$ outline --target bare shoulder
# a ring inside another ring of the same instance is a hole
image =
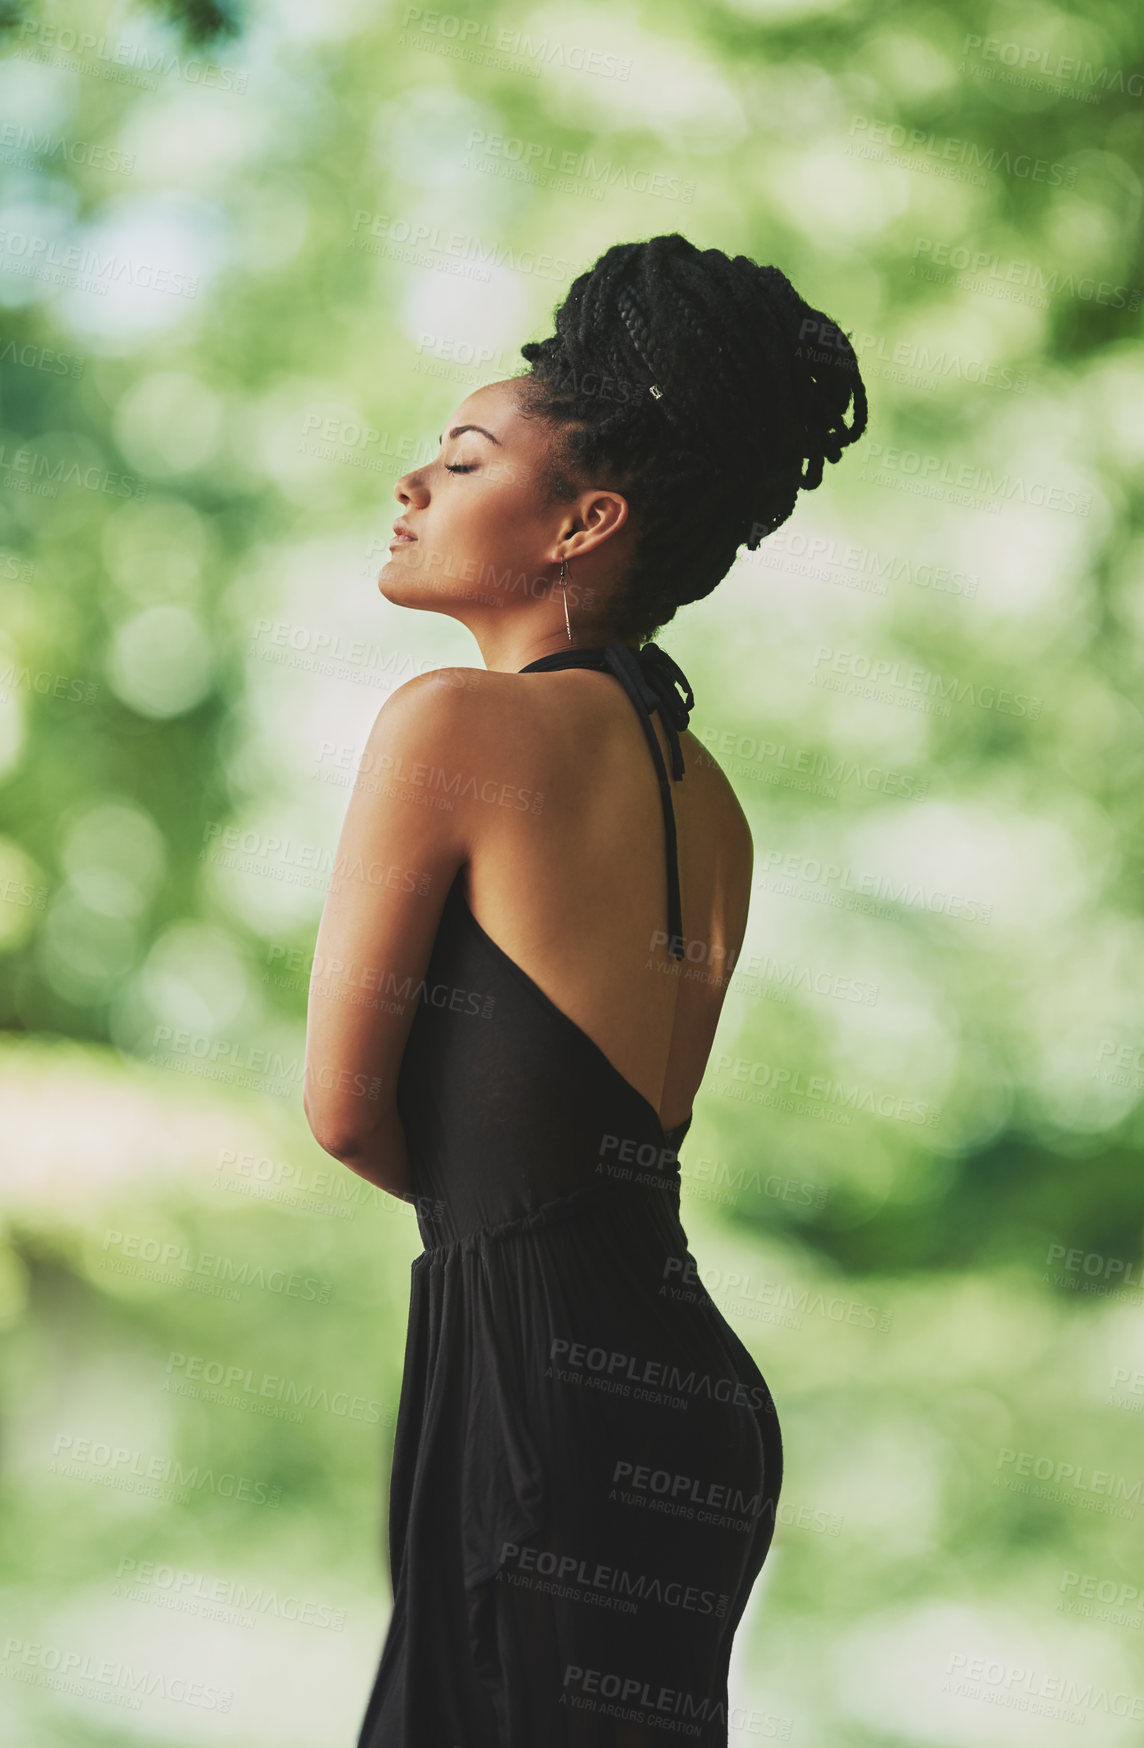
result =
[[[453,838],[471,843],[477,820],[488,821],[488,801],[527,812],[546,785],[538,776],[538,756],[546,741],[517,674],[449,665],[418,674],[394,690],[381,707],[371,729],[363,764],[390,783],[402,783],[407,793],[433,798],[425,804],[449,810]]]
[[[371,742],[394,750],[413,751],[419,746],[431,750],[463,743],[489,719],[492,705],[500,690],[494,683],[503,676],[482,669],[451,666],[432,669],[412,677],[394,690],[380,707],[371,732]]]
[[[496,754],[511,758],[522,770],[551,752],[554,738],[545,731],[568,713],[569,694],[548,684],[537,686],[517,672],[448,665],[412,677],[393,692],[379,711],[374,730],[379,740],[410,750],[419,740],[429,749],[481,756]]]
[[[484,749],[491,740],[504,745],[506,728],[524,718],[538,732],[544,722],[566,714],[567,696],[554,712],[555,689],[528,686],[516,672],[448,665],[415,676],[396,688],[380,709],[373,728],[376,739],[410,752],[419,741],[429,749]],[[750,861],[751,839],[747,819],[732,785],[708,747],[686,729],[680,737],[692,790],[711,828],[720,829],[730,844]],[[581,701],[584,723],[599,719],[598,699],[589,693]],[[532,735],[510,741],[519,750],[538,752],[543,741]]]
[[[391,760],[407,769],[417,760],[438,770],[462,771],[541,788],[552,778],[551,760],[568,761],[569,692],[558,700],[555,688],[530,686],[519,673],[450,665],[418,674],[396,689],[379,710],[370,737],[370,757],[387,769]],[[680,736],[685,762],[689,807],[699,836],[714,849],[723,886],[741,893],[750,887],[754,850],[748,820],[734,788],[709,748],[687,729]],[[598,691],[578,686],[578,698],[572,741],[605,721]],[[459,800],[472,785],[458,780],[453,790]]]
[[[382,710],[393,715],[410,711],[426,713],[436,708],[447,709],[451,700],[474,699],[488,693],[484,683],[499,677],[483,669],[459,666],[443,666],[422,672],[405,681],[393,691],[382,706]]]

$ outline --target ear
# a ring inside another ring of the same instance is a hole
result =
[[[576,509],[562,538],[564,555],[570,560],[577,556],[584,556],[620,530],[628,522],[629,508],[627,501],[621,493],[602,489],[593,489],[583,493],[577,501]]]

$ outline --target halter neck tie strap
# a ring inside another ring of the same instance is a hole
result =
[[[624,643],[617,642],[604,647],[608,664],[622,681],[627,677],[629,694],[636,694],[637,706],[645,716],[658,709],[665,727],[672,758],[672,776],[677,781],[683,776],[685,768],[678,732],[687,728],[695,697],[683,672],[666,651],[653,643],[644,644],[637,652]]]
[[[650,641],[637,650],[618,640],[609,644],[560,650],[540,658],[518,671],[522,673],[580,667],[610,670],[620,682],[637,710],[656,769],[663,813],[667,867],[668,925],[668,951],[677,961],[684,958],[676,831],[668,774],[651,716],[657,710],[665,727],[671,758],[671,778],[680,780],[686,771],[678,733],[687,728],[695,697],[685,675],[668,653]]]

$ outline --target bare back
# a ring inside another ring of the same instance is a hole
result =
[[[633,704],[613,674],[573,669],[525,674],[481,673],[486,701],[463,753],[465,765],[479,775],[481,799],[467,801],[470,855],[463,877],[465,899],[477,923],[562,1011],[596,1043],[616,1068],[654,1107],[668,1130],[688,1117],[710,1053],[729,975],[745,932],[753,856],[747,821],[728,781],[702,744],[686,730],[680,736],[686,774],[670,786],[676,826],[684,960],[668,954],[664,825],[654,762]],[[667,736],[657,713],[651,720],[666,758]]]

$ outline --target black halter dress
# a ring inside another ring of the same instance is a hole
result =
[[[356,1748],[646,1748],[681,1741],[722,1748],[728,1741],[727,1670],[733,1634],[772,1540],[783,1454],[775,1406],[761,1371],[702,1286],[680,1219],[678,1149],[692,1118],[665,1131],[655,1110],[594,1043],[488,935],[468,909],[459,873],[445,903],[424,986],[461,992],[465,999],[420,1003],[401,1064],[398,1092],[423,1251],[413,1262],[408,1328],[389,1497],[389,1558],[394,1608]],[[684,774],[678,737],[694,700],[685,678],[665,651],[614,644],[562,651],[529,664],[522,673],[583,665],[613,672],[638,709],[659,775],[667,846],[668,948],[678,960],[683,950],[670,785],[650,712],[665,720],[675,780]]]

